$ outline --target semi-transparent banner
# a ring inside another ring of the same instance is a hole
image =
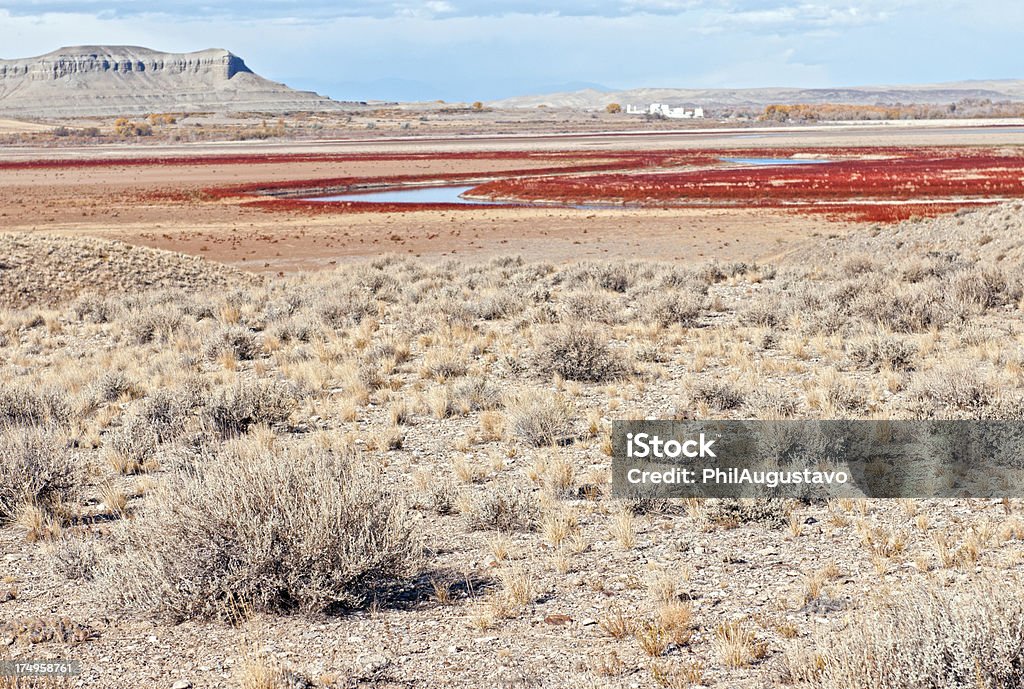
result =
[[[644,421],[614,421],[613,426],[613,496],[622,498],[751,497],[787,497],[809,499],[841,497],[906,498],[1024,498],[1024,421],[925,420],[905,421],[848,420]]]

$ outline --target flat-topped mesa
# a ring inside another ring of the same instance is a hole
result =
[[[182,54],[162,53],[141,47],[129,46],[110,47],[96,46],[80,46],[61,49],[36,58],[12,60],[0,60],[0,78],[26,78],[42,80],[56,80],[72,75],[92,73],[109,73],[125,75],[130,73],[163,72],[170,74],[195,74],[206,72],[224,79],[229,79],[241,72],[252,73],[242,59],[226,50],[214,49]]]
[[[149,112],[230,111],[286,112],[290,111],[337,109],[341,104],[311,92],[299,91],[261,77],[250,70],[241,58],[224,49],[211,49],[188,53],[166,53],[135,46],[79,46],[63,48],[37,57],[0,61],[0,115],[45,117],[145,114]]]

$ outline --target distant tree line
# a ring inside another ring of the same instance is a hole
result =
[[[947,105],[923,104],[888,104],[868,105],[846,104],[774,104],[766,106],[757,118],[762,121],[773,122],[804,122],[846,120],[886,120],[1000,118],[1024,117],[1024,104],[1007,101],[994,102],[988,99],[964,99]]]

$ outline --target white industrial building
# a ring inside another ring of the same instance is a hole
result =
[[[701,118],[705,117],[703,108],[697,107],[692,110],[687,110],[681,107],[675,107],[662,103],[653,103],[646,107],[631,105],[626,105],[626,113],[630,114],[659,116],[671,119],[682,119]]]

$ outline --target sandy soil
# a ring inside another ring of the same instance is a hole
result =
[[[5,119],[0,119],[0,134],[26,133],[37,132],[44,132],[49,131],[53,128],[48,125]]]

